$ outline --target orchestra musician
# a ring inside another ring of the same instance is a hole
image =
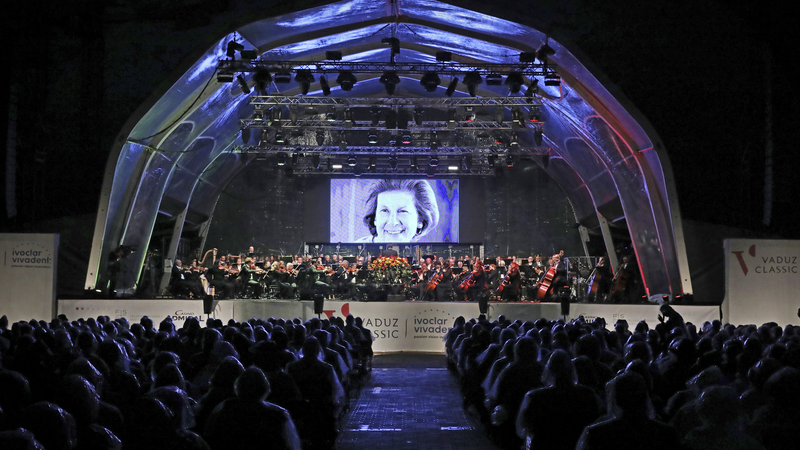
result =
[[[600,257],[589,280],[589,295],[587,299],[590,302],[605,302],[609,293],[612,277],[610,265],[606,257]]]
[[[238,279],[240,280],[243,291],[248,287],[253,288],[252,298],[260,298],[262,291],[261,283],[256,278],[261,274],[263,274],[263,270],[258,268],[255,264],[254,260],[249,257],[247,257],[244,264],[241,269]]]
[[[486,295],[488,277],[481,260],[477,259],[469,281],[465,280],[467,284],[467,292],[466,296],[469,301],[477,301],[479,295]]]
[[[176,296],[190,298],[191,295],[196,299],[202,298],[202,289],[188,279],[190,270],[183,266],[180,259],[177,258],[171,272],[170,287],[171,292]]]
[[[513,261],[508,269],[507,273],[498,288],[500,291],[500,299],[504,301],[519,301],[521,285],[521,276],[519,264],[515,261]]]
[[[209,278],[209,283],[214,289],[217,294],[223,299],[229,299],[234,297],[235,293],[234,288],[234,284],[230,281],[226,279],[226,263],[222,256],[216,267],[209,268],[207,272],[207,278]]]
[[[441,279],[434,290],[434,297],[435,301],[439,302],[448,300],[447,293],[452,290],[452,281],[453,277],[452,266],[449,260],[441,269]]]

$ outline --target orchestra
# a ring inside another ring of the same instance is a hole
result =
[[[638,294],[637,288],[641,284],[636,265],[629,262],[633,257],[625,256],[617,270],[610,266],[607,257],[597,257],[592,268],[588,258],[572,258],[580,262],[571,263],[562,250],[552,256],[532,255],[524,258],[510,257],[480,258],[476,256],[448,257],[425,254],[418,260],[407,257],[411,269],[406,279],[398,280],[396,292],[404,294],[407,301],[475,301],[479,294],[500,302],[531,302],[556,301],[567,292],[574,298],[591,302],[627,302]],[[371,278],[369,264],[377,257],[402,258],[398,256],[355,256],[327,255],[261,256],[252,246],[240,254],[219,254],[216,248],[207,251],[200,260],[193,259],[191,265],[183,266],[178,259],[172,270],[169,292],[176,297],[195,298],[211,295],[217,298],[269,298],[292,299],[300,297],[320,295],[328,299],[366,301],[380,283]]]

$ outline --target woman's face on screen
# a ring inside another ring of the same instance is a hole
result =
[[[375,222],[377,233],[376,241],[385,242],[410,242],[415,235],[418,227],[422,227],[417,212],[413,194],[406,191],[393,190],[380,193],[377,198],[377,204]]]

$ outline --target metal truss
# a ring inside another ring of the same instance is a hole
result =
[[[427,72],[435,72],[441,75],[457,76],[469,72],[477,72],[485,75],[494,74],[507,75],[514,72],[529,76],[557,76],[555,64],[531,63],[521,63],[503,64],[481,63],[441,62],[432,63],[412,62],[355,62],[333,61],[280,61],[236,60],[224,59],[219,61],[217,69],[220,74],[231,74],[241,72],[256,72],[260,70],[266,70],[273,74],[286,74],[300,70],[307,70],[313,73],[336,73],[347,71],[354,73],[381,73],[387,71],[393,71],[399,74],[423,74]]]
[[[385,157],[396,156],[460,156],[471,155],[475,157],[485,157],[491,155],[532,156],[530,155],[541,156],[549,153],[549,149],[537,147],[512,146],[456,147],[444,147],[432,148],[428,146],[348,146],[344,149],[331,146],[315,146],[293,145],[282,146],[276,145],[257,146],[251,145],[237,145],[232,148],[233,153],[275,155],[281,153],[297,153],[307,156],[317,155],[322,156],[348,156],[352,155]]]
[[[508,107],[517,106],[522,107],[543,106],[538,97],[516,96],[492,97],[420,97],[416,98],[402,97],[378,97],[370,98],[299,96],[265,95],[250,95],[250,103],[257,109],[264,109],[275,106],[303,106],[310,107],[321,106],[338,107],[405,106],[421,106],[445,108],[450,107],[470,107],[503,106]]]
[[[376,129],[400,132],[405,131],[462,130],[477,131],[481,130],[490,131],[533,131],[535,129],[520,125],[516,122],[507,122],[501,123],[489,121],[474,121],[470,122],[462,121],[425,121],[421,126],[413,122],[408,124],[407,128],[387,129],[380,125],[374,125],[370,122],[360,121],[347,122],[339,120],[335,121],[317,120],[298,120],[294,122],[288,121],[278,123],[270,121],[247,119],[241,119],[241,128],[262,129],[298,129],[302,130],[315,129],[347,131],[345,130],[365,131]],[[536,125],[541,122],[529,122]]]

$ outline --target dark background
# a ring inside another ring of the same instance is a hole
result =
[[[721,224],[738,233],[786,238],[799,238],[796,175],[800,154],[794,149],[800,130],[795,122],[798,100],[797,15],[789,2],[774,1],[748,2],[665,0],[640,1],[540,0],[532,4],[501,0],[486,2],[462,0],[457,5],[532,26],[572,44],[645,115],[664,142],[673,168],[683,218],[703,223]],[[0,232],[61,232],[59,278],[75,279],[79,288],[85,276],[103,173],[112,143],[126,120],[166,80],[179,64],[242,23],[327,2],[314,1],[194,0],[68,0],[11,2],[4,6],[5,69],[0,72],[0,115],[7,126],[0,127],[4,166],[15,175],[16,215],[6,209],[6,171],[1,171]],[[774,178],[772,215],[764,221],[765,150],[772,147]],[[280,216],[265,220],[273,227],[297,227],[292,217]],[[9,166],[6,142],[15,143],[17,158]],[[493,245],[512,247],[514,238],[497,236]],[[238,196],[235,182],[223,196]],[[275,205],[289,211],[289,202]],[[505,184],[496,195],[505,197]]]

